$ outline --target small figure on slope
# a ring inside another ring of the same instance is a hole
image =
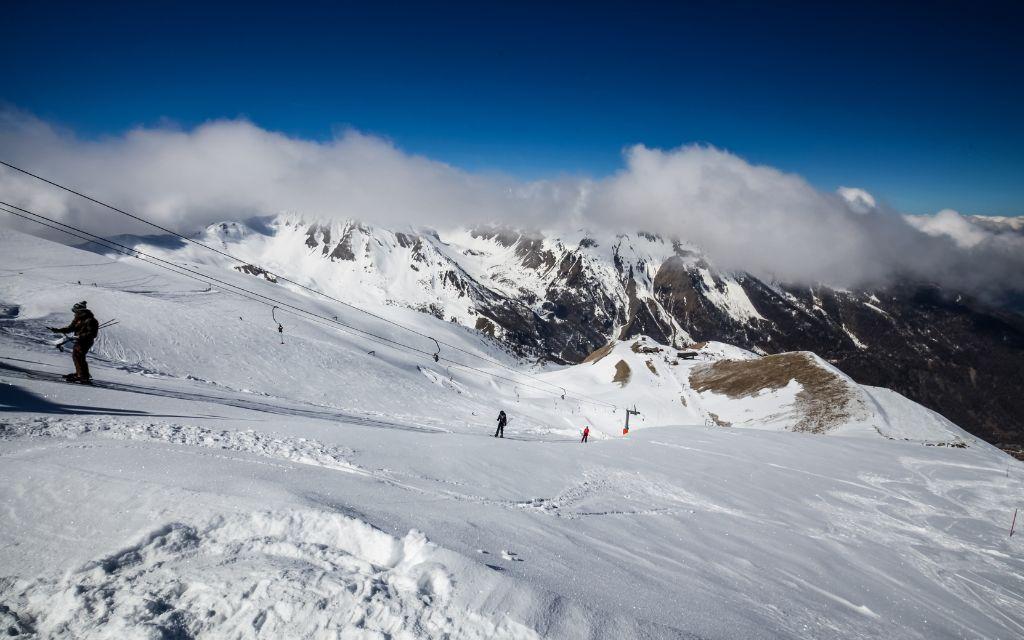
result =
[[[76,371],[63,377],[70,382],[78,382],[84,384],[91,384],[91,377],[86,359],[86,355],[96,339],[100,325],[91,311],[86,308],[86,302],[82,301],[73,305],[74,318],[68,326],[61,328],[49,327],[51,332],[66,334],[72,331],[77,338],[73,349],[72,356]]]
[[[588,442],[588,438],[590,431],[589,426],[585,426],[583,431],[582,432],[582,436],[581,443],[586,443]]]
[[[503,438],[504,427],[506,426],[507,422],[507,417],[504,411],[502,410],[498,413],[497,422],[497,428],[494,437],[499,437]]]

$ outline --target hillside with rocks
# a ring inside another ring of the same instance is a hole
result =
[[[1009,447],[1024,446],[1024,395],[1017,393],[1018,380],[1024,375],[1024,316],[926,282],[899,282],[882,289],[858,291],[764,281],[749,274],[717,270],[695,245],[646,233],[624,234],[525,232],[497,225],[442,233],[431,230],[392,231],[355,221],[320,223],[286,215],[247,223],[229,222],[209,227],[200,237],[253,264],[223,262],[223,266],[266,279],[264,268],[345,300],[410,308],[482,332],[518,355],[561,364],[578,363],[610,340],[644,335],[679,346],[713,339],[765,354],[804,350],[816,353],[862,384],[891,388],[939,412],[986,440]],[[211,260],[194,246],[149,240],[134,241],[164,255]]]

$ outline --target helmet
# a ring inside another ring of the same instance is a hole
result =
[[[86,310],[87,305],[87,301],[80,301],[72,306],[72,311],[77,313],[78,312]]]

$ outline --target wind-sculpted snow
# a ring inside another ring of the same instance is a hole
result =
[[[242,431],[214,430],[194,425],[162,423],[125,423],[115,420],[68,419],[40,417],[29,421],[0,423],[0,439],[22,437],[48,437],[71,438],[94,434],[105,437],[128,440],[144,440],[248,453],[306,464],[347,471],[357,469],[348,461],[354,452],[346,447],[329,446],[304,438],[277,437],[249,430]]]
[[[157,527],[117,553],[91,561],[61,577],[17,582],[0,596],[15,604],[7,614],[19,621],[8,629],[33,631],[43,637],[106,638],[150,637],[178,639],[208,637],[259,638],[351,637],[356,638],[536,638],[536,634],[510,621],[494,621],[451,607],[452,575],[436,557],[435,546],[416,530],[398,539],[347,516],[312,511],[235,513],[196,523],[172,522]]]

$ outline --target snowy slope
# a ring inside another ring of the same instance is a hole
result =
[[[197,262],[226,271],[240,270],[256,280],[269,277],[261,267],[344,300],[353,301],[388,315],[395,308],[418,310],[494,337],[503,347],[524,357],[576,364],[609,341],[647,335],[663,343],[718,340],[759,352],[812,351],[862,383],[893,388],[937,411],[991,442],[1015,443],[1021,423],[1013,374],[1018,371],[1024,326],[1018,317],[998,312],[978,301],[918,283],[902,282],[882,289],[849,291],[796,283],[782,283],[719,269],[707,261],[698,246],[642,232],[626,234],[559,229],[524,231],[498,226],[443,230],[382,228],[351,220],[325,222],[285,213],[274,217],[213,225],[200,234],[201,241],[241,257],[240,263],[168,237],[122,238],[125,242],[174,261]],[[277,286],[297,291],[301,288],[281,280]],[[993,394],[978,396],[977,388],[993,389]]]
[[[544,231],[525,233],[502,227],[451,230],[441,233],[431,230],[393,231],[355,221],[311,222],[293,214],[248,222],[225,222],[208,227],[198,239],[274,272],[288,274],[302,284],[365,305],[404,306],[473,328],[487,327],[497,337],[527,353],[568,358],[580,348],[585,356],[595,339],[602,343],[632,316],[631,309],[637,304],[651,308],[656,324],[667,332],[674,322],[654,296],[654,278],[665,261],[690,253],[691,248],[649,234],[617,235]],[[569,303],[594,316],[590,320],[600,330],[585,341],[564,348],[560,354],[547,354],[541,344],[527,344],[532,333],[556,333]],[[714,275],[704,267],[702,275],[711,303],[741,323],[760,318],[746,294],[732,276]],[[124,241],[162,257],[239,268],[235,262],[191,245],[127,237]],[[680,341],[689,337],[678,323],[674,324]],[[695,253],[686,260],[696,262]]]
[[[578,366],[541,368],[519,361],[481,333],[365,295],[396,321],[535,377],[526,377],[450,349],[441,353],[512,381],[433,362],[433,343],[380,321],[196,257],[194,264],[226,279],[422,349],[427,355],[398,350],[278,311],[285,329],[283,346],[266,307],[126,259],[115,260],[5,231],[0,247],[0,623],[22,635],[49,637],[545,637],[864,638],[1017,637],[1024,631],[1019,537],[1005,536],[1024,483],[1019,463],[891,391],[857,386],[812,355],[794,355],[858,402],[858,412],[823,433],[792,432],[802,419],[801,391],[819,378],[741,387],[695,388],[694,372],[710,366],[745,380],[769,359],[717,342],[700,346],[698,360],[683,360],[649,338],[617,341]],[[45,326],[67,321],[69,304],[84,298],[101,319],[120,319],[95,345],[93,389],[58,382],[70,359],[51,348]],[[505,441],[490,437],[499,407],[511,415]],[[629,437],[620,436],[624,407],[640,408]],[[578,444],[583,424],[595,429],[593,443]],[[711,412],[732,427],[708,425]]]

